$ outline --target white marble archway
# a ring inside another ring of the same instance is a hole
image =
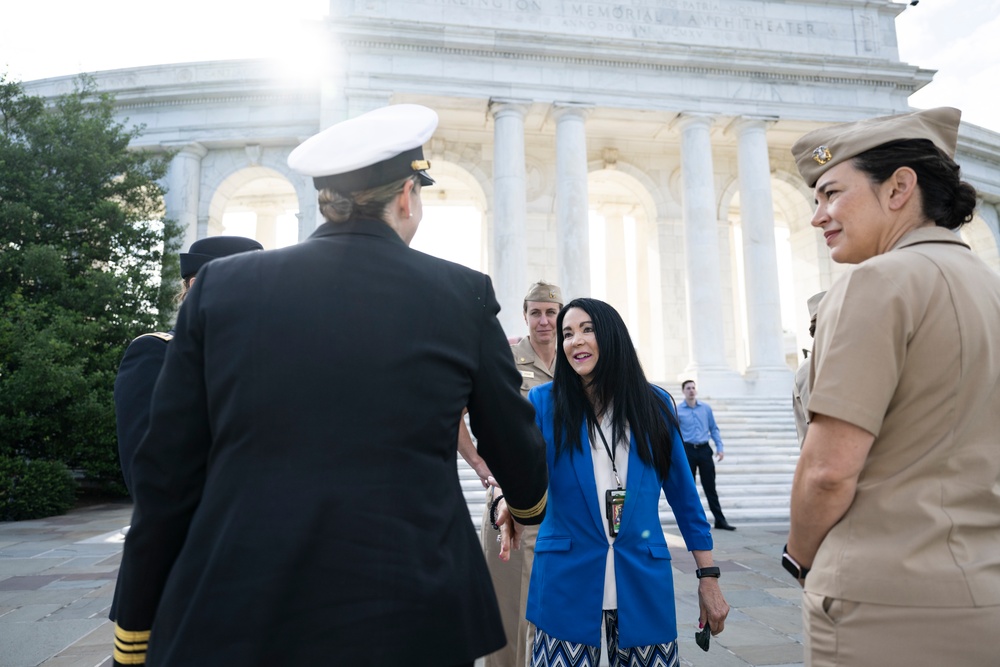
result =
[[[1000,227],[997,210],[994,206],[981,201],[972,221],[960,228],[960,235],[971,247],[974,252],[996,271],[1000,271]]]
[[[594,296],[605,300],[617,309],[628,326],[647,373],[653,377],[662,377],[664,373],[663,327],[658,221],[658,212],[664,208],[662,197],[649,177],[632,165],[618,161],[611,166],[603,162],[591,163],[588,178],[588,198],[592,221],[597,220],[602,227],[603,243],[591,244],[591,283]]]

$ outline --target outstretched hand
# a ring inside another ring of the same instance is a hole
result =
[[[501,499],[497,506],[497,516],[496,521],[500,528],[500,548],[499,557],[501,561],[505,562],[509,561],[512,549],[519,550],[524,526],[514,520],[508,509],[505,499]]]

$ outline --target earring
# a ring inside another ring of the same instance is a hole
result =
[[[413,216],[413,215],[411,212],[409,215],[409,218],[412,218]]]

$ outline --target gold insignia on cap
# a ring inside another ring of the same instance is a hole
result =
[[[430,161],[426,160],[415,160],[411,162],[411,168],[415,171],[424,171],[430,169],[431,165]]]
[[[551,299],[557,298],[554,292],[550,291],[548,293],[548,297]]]
[[[824,165],[832,159],[832,154],[827,146],[818,146],[812,153],[812,159],[820,165]]]

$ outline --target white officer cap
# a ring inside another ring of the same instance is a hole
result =
[[[422,185],[431,185],[435,182],[425,173],[431,164],[424,159],[422,146],[433,135],[438,123],[437,113],[429,108],[414,104],[399,104],[380,108],[334,125],[308,139],[291,152],[288,159],[289,168],[301,174],[313,177],[316,189],[328,188],[344,193],[360,191],[383,185],[414,175],[418,176]]]

